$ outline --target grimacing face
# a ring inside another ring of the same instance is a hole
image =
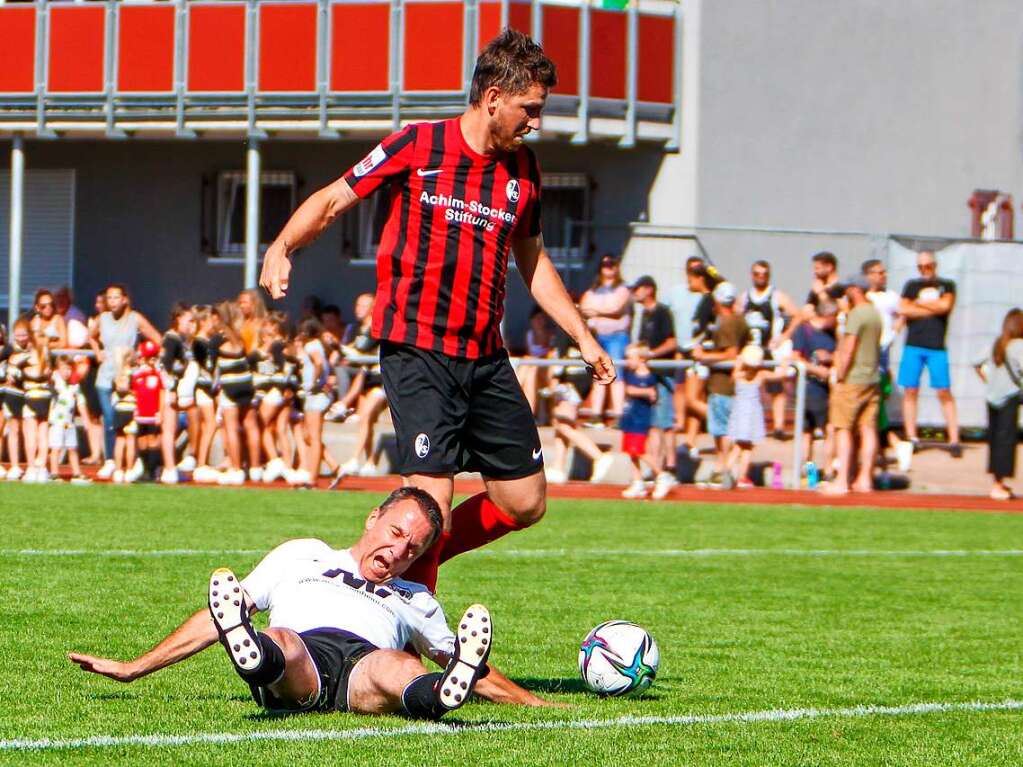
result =
[[[541,113],[545,105],[548,93],[544,86],[534,83],[525,92],[517,94],[509,94],[494,86],[487,89],[484,95],[483,103],[490,115],[490,134],[497,149],[507,152],[515,151],[522,146],[526,135],[533,131],[539,130]]]
[[[417,557],[425,551],[432,533],[432,528],[426,515],[414,499],[409,498],[398,502],[383,512],[376,508],[368,517],[363,535],[353,547],[353,551],[363,577],[373,582],[379,583],[401,576]]]

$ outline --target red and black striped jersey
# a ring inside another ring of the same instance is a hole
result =
[[[500,323],[503,315],[508,258],[513,240],[540,235],[540,171],[533,152],[525,145],[512,153],[479,155],[465,141],[457,118],[438,122],[412,124],[385,139],[345,175],[345,180],[359,197],[366,197],[386,183],[389,187],[389,211],[377,253],[377,288],[372,330],[377,339],[406,344],[464,358],[476,358],[501,349]]]

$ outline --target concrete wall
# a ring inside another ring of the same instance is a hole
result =
[[[812,228],[968,236],[969,215],[965,203],[974,188],[997,188],[1014,193],[1017,205],[1023,200],[1023,161],[1020,117],[1023,112],[1023,18],[1018,0],[984,0],[976,4],[949,0],[706,0],[686,0],[686,45],[698,24],[698,76],[692,76],[692,48],[687,53],[683,118],[699,122],[682,153],[693,152],[697,189],[693,220],[680,205],[677,220],[656,219],[659,223]],[[827,246],[851,267],[870,252],[869,243],[845,238],[788,238],[701,233],[701,239],[725,273],[741,275],[743,285],[751,258],[770,257],[783,286],[794,292],[806,291],[809,253]],[[667,198],[651,205],[656,211],[671,209]]]
[[[201,176],[245,167],[245,144],[240,141],[101,141],[61,140],[26,142],[27,168],[74,168],[77,172],[74,283],[78,303],[87,309],[95,292],[113,280],[128,284],[137,307],[161,327],[172,301],[208,302],[232,296],[241,288],[243,267],[207,258],[200,250]],[[596,232],[597,252],[623,248],[628,223],[644,215],[648,190],[660,163],[660,152],[651,148],[626,151],[610,145],[583,147],[541,142],[536,146],[543,170],[550,172],[586,172],[597,183],[593,196],[594,219],[603,225]],[[341,257],[340,229],[335,226],[297,259],[286,307],[295,312],[304,296],[314,294],[326,303],[338,303],[347,315],[356,293],[374,289],[375,271],[369,266],[349,266]],[[294,170],[300,178],[299,199],[341,174],[373,146],[367,142],[319,142],[269,141],[263,144],[263,170]],[[514,336],[520,333],[531,304],[516,273],[510,277],[509,330]],[[577,289],[589,281],[589,272],[568,274],[567,279]]]

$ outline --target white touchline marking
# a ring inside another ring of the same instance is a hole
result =
[[[612,719],[571,720],[513,723],[492,722],[461,724],[425,723],[390,728],[372,727],[343,730],[306,729],[294,730],[272,730],[242,733],[205,733],[178,735],[95,736],[75,739],[22,739],[0,740],[0,751],[72,750],[77,749],[132,746],[153,747],[241,743],[259,741],[293,742],[302,741],[348,741],[372,738],[392,738],[410,736],[435,735],[457,736],[482,732],[511,732],[602,729],[622,727],[711,725],[725,723],[764,723],[820,719],[828,717],[845,718],[859,718],[875,716],[908,716],[941,713],[1015,711],[1023,709],[1023,700],[1007,700],[999,702],[921,703],[894,706],[878,706],[868,705],[845,708],[816,708],[784,709],[718,714],[663,716],[624,716]]]
[[[654,549],[580,549],[559,548],[555,549],[484,549],[467,552],[471,556],[526,558],[565,557],[610,557],[614,556],[647,557],[750,557],[769,556],[812,557],[917,557],[921,558],[1016,557],[1023,556],[1023,549],[898,550],[844,549],[748,548]],[[0,557],[78,557],[162,557],[185,556],[259,556],[268,553],[269,549],[207,549],[179,548],[160,550],[130,549],[0,549]]]

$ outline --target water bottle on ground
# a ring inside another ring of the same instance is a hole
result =
[[[807,462],[805,467],[806,471],[807,485],[808,489],[815,489],[818,485],[820,480],[818,468],[813,461]]]
[[[772,466],[771,488],[775,489],[783,489],[782,464],[776,460]]]

